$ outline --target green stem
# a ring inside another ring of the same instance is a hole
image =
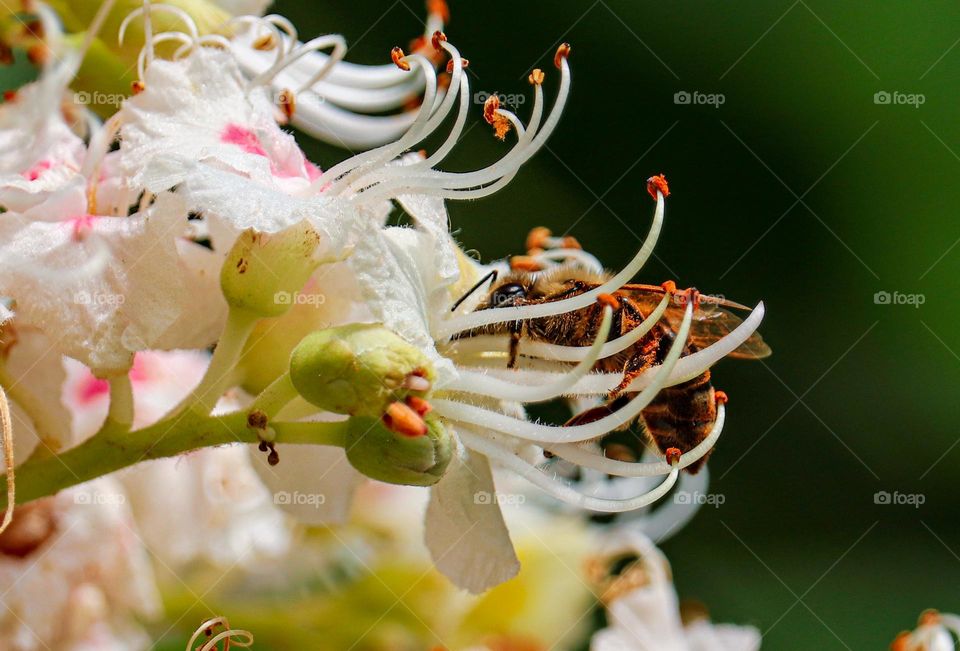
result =
[[[256,431],[247,427],[247,411],[241,411],[221,416],[202,416],[190,410],[134,432],[102,431],[82,444],[59,455],[35,459],[29,459],[17,468],[17,500],[19,504],[50,495],[64,489],[134,465],[142,461],[175,456],[197,449],[241,442],[254,444],[259,441]],[[346,420],[332,423],[275,423],[276,441],[282,443],[332,445],[343,446],[347,428]],[[7,503],[4,496],[0,502],[0,509]]]
[[[260,410],[269,418],[273,418],[288,404],[298,397],[299,395],[291,380],[288,370],[266,387],[251,406],[249,411]]]
[[[205,376],[187,400],[188,409],[202,415],[208,415],[229,385],[236,366],[242,355],[244,345],[252,332],[259,317],[251,312],[230,308],[223,332],[219,338]]]
[[[109,378],[110,395],[109,410],[105,421],[102,427],[103,430],[110,429],[116,432],[128,432],[133,423],[134,415],[134,401],[131,381],[128,374]]]

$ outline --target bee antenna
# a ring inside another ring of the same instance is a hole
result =
[[[482,278],[472,287],[453,304],[450,311],[453,312],[470,296],[488,282],[495,282],[498,276],[498,272],[495,268]]]

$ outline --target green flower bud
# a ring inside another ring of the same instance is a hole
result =
[[[274,317],[284,314],[298,298],[298,293],[319,264],[315,254],[321,237],[307,222],[303,221],[278,233],[272,234],[261,233],[250,229],[242,232],[227,256],[221,271],[221,287],[229,306],[264,317]]]
[[[398,335],[378,324],[351,324],[318,331],[307,336],[295,348],[290,359],[290,373],[293,384],[304,399],[323,410],[346,415],[380,418],[391,403],[402,401],[409,396],[422,397],[429,391],[433,378],[432,369],[427,358],[419,349],[403,340]]]
[[[414,437],[398,434],[386,428],[379,418],[355,417],[350,419],[345,449],[347,458],[354,468],[368,477],[388,483],[421,486],[429,486],[438,482],[443,475],[455,451],[453,437],[439,420],[429,415],[425,418],[427,426],[426,434]]]

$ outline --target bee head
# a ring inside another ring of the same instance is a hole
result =
[[[515,305],[517,300],[525,298],[527,293],[526,287],[522,284],[518,282],[508,282],[501,285],[491,292],[488,305],[490,308],[509,307]]]

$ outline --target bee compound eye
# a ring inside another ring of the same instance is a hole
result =
[[[522,284],[518,283],[506,283],[495,290],[492,295],[490,301],[490,307],[504,307],[513,305],[516,300],[525,296],[526,290]]]

